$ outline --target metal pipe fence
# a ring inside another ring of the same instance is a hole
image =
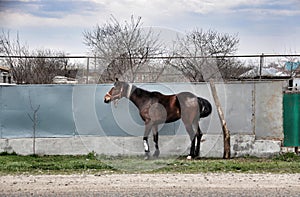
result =
[[[235,58],[243,62],[244,66],[253,67],[254,71],[254,76],[251,77],[254,79],[262,79],[263,75],[264,75],[263,70],[264,68],[269,67],[276,66],[286,73],[293,72],[284,69],[286,62],[300,62],[300,54],[267,54],[261,53],[263,54],[236,55],[220,56],[209,56],[211,57],[203,56],[155,56],[147,57],[147,59],[155,61],[165,61],[173,59],[188,59],[221,58],[225,59],[228,58]],[[8,58],[12,59],[16,59],[53,58],[65,58],[76,64],[77,68],[81,70],[77,76],[79,79],[78,83],[82,83],[89,84],[97,83],[97,73],[102,72],[108,65],[100,64],[98,60],[105,60],[106,58],[101,56],[81,55],[50,56],[34,56],[12,55],[13,56],[0,55],[0,62],[0,66],[5,66],[5,63],[1,62],[1,60],[4,60]],[[169,77],[170,79],[164,82],[179,81],[175,79],[183,75],[178,71],[177,72],[173,70],[172,72],[166,71],[166,73],[160,73],[165,77]],[[152,73],[148,71],[143,71],[145,75],[151,75]],[[118,59],[127,59],[129,58],[119,57]],[[137,59],[140,57],[131,57],[131,59]],[[169,64],[167,68],[171,67]],[[150,81],[144,81],[147,82],[152,82]]]

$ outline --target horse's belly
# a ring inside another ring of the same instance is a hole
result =
[[[181,117],[180,111],[178,108],[177,110],[173,110],[172,113],[168,113],[167,118],[165,122],[168,123],[176,121],[180,119]]]
[[[174,118],[167,119],[165,123],[169,123],[174,122],[180,119],[181,118],[179,117],[180,118],[176,117]]]

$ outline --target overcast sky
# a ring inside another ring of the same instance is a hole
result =
[[[26,42],[31,49],[42,48],[49,48],[62,51],[74,55],[83,54],[87,54],[87,48],[83,43],[83,31],[92,29],[97,24],[101,25],[108,21],[112,14],[120,22],[129,20],[131,15],[142,17],[143,26],[156,28],[160,31],[185,33],[196,28],[206,30],[211,29],[223,33],[237,34],[240,41],[239,49],[237,54],[259,54],[263,53],[274,54],[300,53],[300,0],[189,0],[0,0],[0,29],[9,30],[12,37],[18,31],[21,41]]]

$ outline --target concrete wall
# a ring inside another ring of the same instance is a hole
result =
[[[45,155],[80,155],[94,152],[98,154],[113,155],[140,155],[145,154],[141,137],[118,137],[114,136],[108,137],[90,137],[74,136],[76,137],[60,138],[36,138],[36,154]],[[281,150],[281,141],[275,140],[256,140],[254,135],[231,135],[231,157],[253,156],[260,157],[267,157],[279,154]],[[189,153],[190,143],[188,135],[171,135],[173,136],[163,135],[165,136],[160,136],[159,141],[161,156],[182,155],[186,155]],[[201,144],[200,157],[218,158],[223,158],[223,135],[210,135],[206,134],[202,137],[204,141]],[[32,138],[18,138],[14,139],[0,139],[0,152],[15,152],[22,155],[26,155],[33,154],[32,146],[33,142]],[[150,151],[154,151],[154,144],[150,139]]]
[[[103,96],[111,87],[111,85],[32,85],[28,86],[0,86],[0,152],[7,151],[14,151],[21,154],[32,154],[32,143],[33,123],[29,116],[33,116],[33,110],[40,105],[37,115],[37,153],[44,154],[85,154],[92,151],[99,153],[116,155],[121,154],[134,155],[143,153],[143,146],[141,138],[144,128],[143,123],[134,105],[126,99],[121,100],[116,108],[112,105],[103,104]],[[216,85],[229,129],[231,133],[232,156],[252,155],[261,156],[276,154],[280,151],[280,141],[283,137],[282,116],[282,82],[247,82],[243,83],[238,82],[234,83],[220,83]],[[200,121],[201,128],[204,133],[204,141],[201,146],[201,155],[207,157],[222,157],[223,151],[223,145],[222,130],[214,104],[209,85],[205,83],[198,84],[182,83],[176,84],[171,83],[167,84],[135,84],[143,89],[160,91],[166,94],[171,94],[183,91],[189,91],[208,99],[213,105],[212,115]],[[161,155],[185,154],[189,145],[189,141],[182,123],[178,121],[174,123],[165,124],[160,127],[160,136]]]

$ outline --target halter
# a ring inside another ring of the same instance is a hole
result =
[[[131,94],[132,88],[132,84],[128,84],[129,88],[128,86],[126,97],[129,99]]]
[[[121,94],[122,96],[123,89],[121,89],[120,93],[113,96],[114,95],[112,95],[108,92],[105,94],[107,95],[113,100],[118,100],[122,97]],[[119,98],[115,99],[116,97],[121,97]]]
[[[115,107],[117,106],[118,102],[119,99],[122,98],[123,90],[124,90],[122,87],[119,93],[120,94],[113,95],[115,96],[111,95],[108,91],[106,94],[108,96],[113,100]],[[132,88],[132,84],[128,84],[128,86],[126,94],[126,98],[127,98],[129,99],[131,94]],[[118,97],[120,98],[117,98]]]

